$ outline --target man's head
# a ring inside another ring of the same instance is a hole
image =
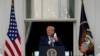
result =
[[[50,36],[52,36],[54,34],[55,30],[54,26],[47,26],[46,31],[47,31],[47,35]]]

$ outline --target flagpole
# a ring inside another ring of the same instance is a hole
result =
[[[12,4],[10,5],[14,6],[14,0],[12,0]]]
[[[82,0],[81,0],[82,2],[84,1]]]
[[[83,0],[80,1],[83,3]]]
[[[83,56],[87,56],[85,51],[83,54]]]

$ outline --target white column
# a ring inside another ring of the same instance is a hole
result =
[[[74,30],[75,35],[74,39],[75,43],[74,41],[74,55],[82,56],[82,53],[80,53],[78,44],[79,42],[79,29],[80,23],[79,25],[80,21],[80,17],[81,5],[81,0],[75,0],[75,17],[77,20],[76,24],[74,24],[74,28],[77,28],[75,29]]]
[[[96,14],[95,23],[97,24],[93,25],[96,27],[95,32],[96,30],[95,35],[95,45],[96,45],[95,49],[95,53],[96,55],[94,56],[100,56],[100,2],[99,4],[100,0],[95,0],[95,7],[96,11],[95,9]]]
[[[4,49],[4,45],[5,39],[7,35],[7,29],[8,31],[7,26],[7,22],[10,17],[7,16],[11,14],[8,14],[9,9],[10,11],[10,2],[9,1],[11,0],[0,0],[0,12],[1,10],[0,17],[0,43],[2,50],[1,48],[1,53],[3,56]],[[9,8],[7,8],[8,6]]]

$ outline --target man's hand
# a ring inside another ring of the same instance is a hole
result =
[[[54,38],[56,42],[58,41],[58,37],[54,37]]]
[[[54,37],[54,38],[57,43],[58,39],[57,34],[55,32]]]
[[[53,38],[52,37],[51,41],[48,41],[48,44],[54,43],[58,41],[57,39]]]
[[[57,41],[54,39],[53,38],[51,42],[54,43]]]

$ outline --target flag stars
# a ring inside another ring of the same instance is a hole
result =
[[[12,31],[13,30],[9,30],[10,34]]]
[[[17,34],[15,34],[15,37],[17,37]]]
[[[18,29],[14,29],[17,27],[11,27],[13,28],[9,29],[9,33],[15,34],[13,33],[18,33],[17,30]]]
[[[10,38],[13,40],[14,40],[14,38]]]
[[[11,12],[13,14],[16,12]]]
[[[16,21],[14,8],[10,8],[12,9],[11,12],[10,19],[10,23],[9,27],[8,32],[7,34],[11,41],[13,41],[17,38],[18,34],[17,24]]]
[[[16,27],[16,24],[14,23],[9,24],[11,25],[12,28],[12,26]]]
[[[14,31],[13,32],[14,34]]]
[[[11,37],[17,37],[17,33],[13,33],[16,31],[12,31],[12,33],[8,33],[8,36]]]
[[[15,25],[15,23],[11,24],[14,25]]]
[[[14,34],[12,34],[12,37],[14,37]]]
[[[11,17],[16,17],[13,15],[11,15]]]
[[[13,19],[9,20],[12,21],[12,20]]]
[[[17,33],[17,31],[14,32]]]
[[[15,19],[11,19],[11,21],[15,21]]]
[[[11,10],[14,10],[14,8],[11,8]]]
[[[11,34],[8,35],[11,36]]]
[[[13,29],[15,28],[14,26]]]
[[[12,29],[12,27],[9,28]]]
[[[15,23],[12,24],[15,25]]]
[[[16,25],[16,24],[17,23],[13,24]]]
[[[17,27],[14,28],[17,29]]]
[[[13,24],[11,23],[10,23],[11,25]]]

